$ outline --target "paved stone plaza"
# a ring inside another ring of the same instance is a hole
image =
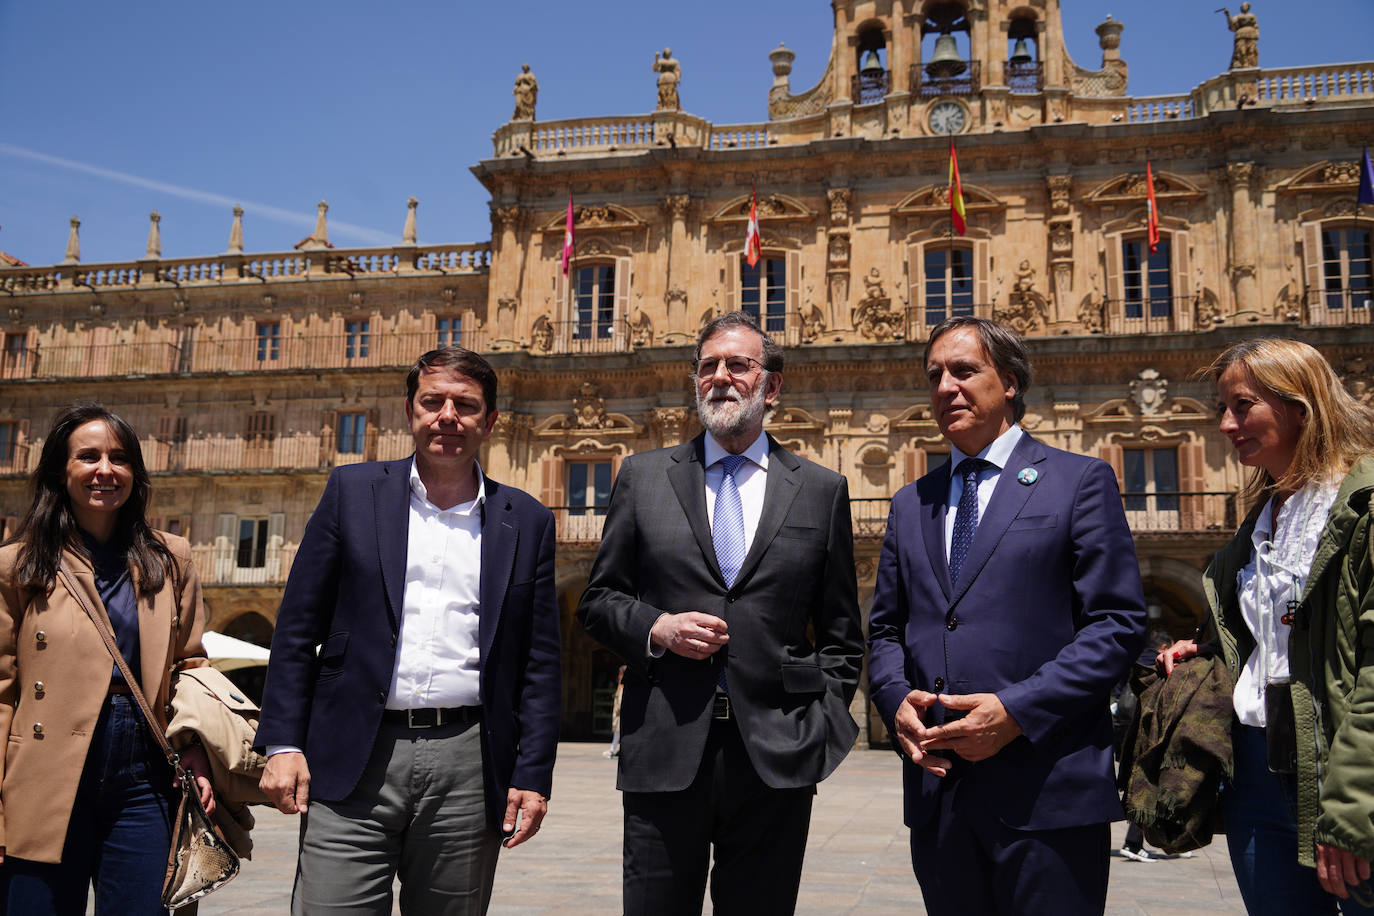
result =
[[[910,868],[906,829],[902,826],[899,760],[889,751],[856,750],[820,789],[813,816],[798,912],[815,916],[858,914],[915,916],[925,912]],[[494,916],[526,914],[614,914],[619,912],[621,809],[614,783],[615,762],[602,758],[603,744],[568,743],[560,746],[550,813],[539,836],[527,845],[502,854],[491,911]],[[1226,854],[1222,838],[1193,857],[1140,864],[1113,857],[1108,912],[1111,916],[1180,916],[1244,912]],[[260,808],[256,855],[234,882],[204,902],[203,915],[287,913],[296,847],[296,820]],[[1120,823],[1112,833],[1117,846],[1125,829]]]

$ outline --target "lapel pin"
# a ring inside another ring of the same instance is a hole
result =
[[[1017,475],[1017,481],[1024,486],[1032,486],[1037,480],[1039,475],[1037,470],[1031,467],[1027,467],[1020,470]]]

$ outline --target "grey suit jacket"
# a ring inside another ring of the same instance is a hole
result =
[[[687,444],[633,456],[623,463],[613,489],[600,548],[577,614],[589,633],[628,662],[622,704],[618,788],[629,792],[674,791],[686,788],[698,771],[707,739],[719,663],[727,663],[731,701],[751,764],[766,784],[779,789],[814,785],[835,769],[853,744],[858,729],[847,708],[856,691],[863,653],[847,483],[843,476],[795,456],[769,437],[769,462],[762,515],[749,552],[733,587],[727,587],[716,560],[705,500],[704,433]],[[695,661],[670,653],[654,660],[646,654],[650,629],[661,614],[694,610],[714,614],[728,622],[730,644],[710,660]]]

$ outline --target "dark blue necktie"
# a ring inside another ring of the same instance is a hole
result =
[[[996,466],[986,460],[970,457],[962,460],[954,471],[963,478],[962,490],[957,509],[949,559],[950,584],[957,584],[963,565],[976,532],[979,520],[978,499],[978,476],[981,471]]]

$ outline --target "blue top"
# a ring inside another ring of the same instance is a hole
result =
[[[131,671],[137,671],[140,644],[136,593],[131,579],[125,545],[113,539],[105,544],[100,544],[83,529],[82,536],[93,563],[96,587],[110,621],[117,645]],[[123,683],[125,678],[112,660],[112,682]]]

